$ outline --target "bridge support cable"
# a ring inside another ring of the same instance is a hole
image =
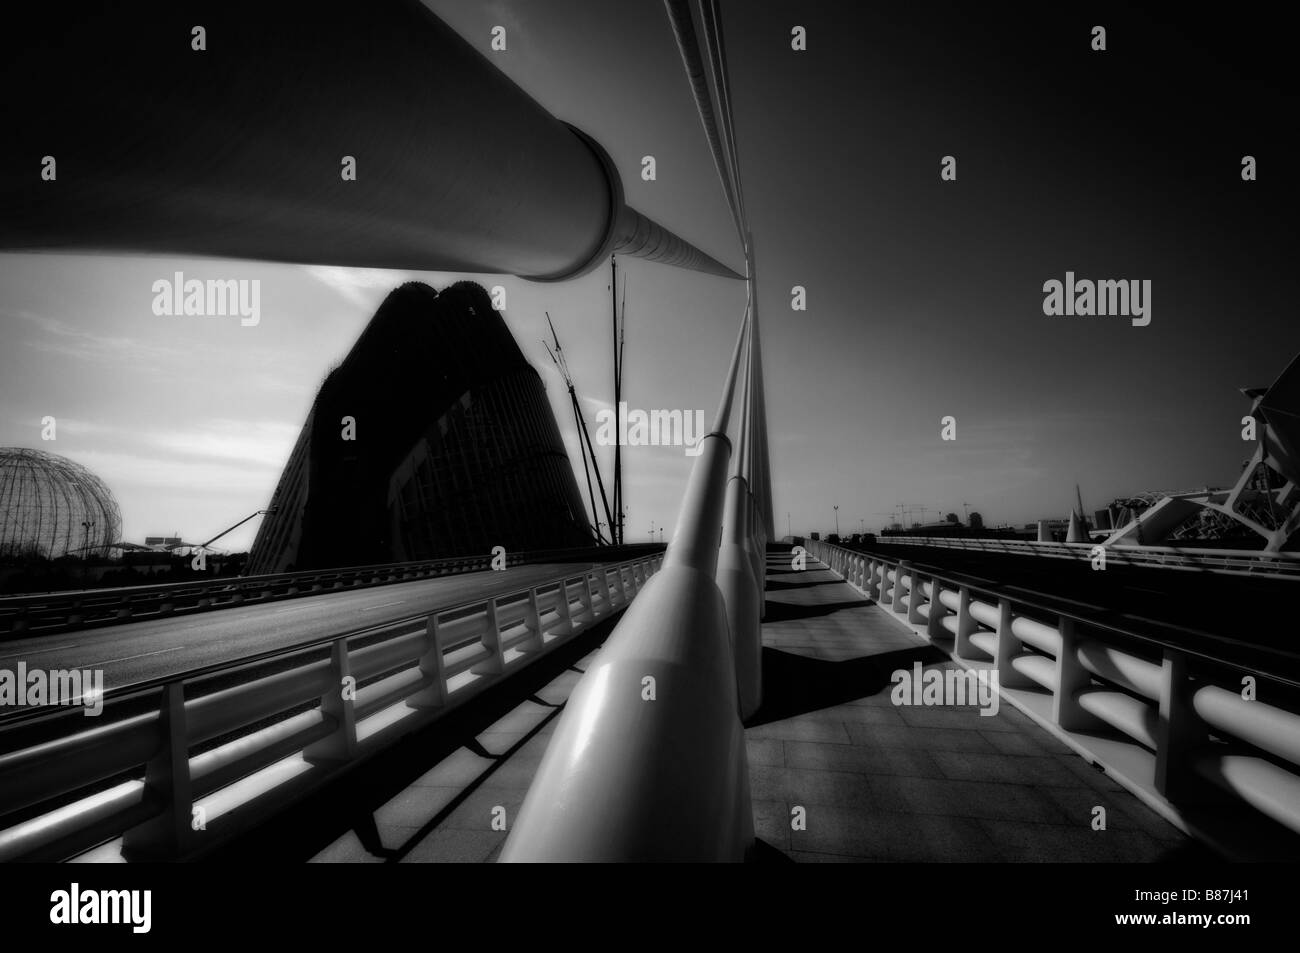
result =
[[[758,502],[763,533],[766,539],[771,540],[775,534],[771,494],[771,475],[765,390],[757,302],[757,293],[752,264],[753,246],[752,235],[748,235],[747,249],[750,256],[747,260],[748,282],[751,305],[751,318],[756,385],[754,391],[755,410],[754,429],[755,467],[757,488],[756,497]]]
[[[736,391],[749,334],[748,310],[735,343],[713,429],[700,441],[675,531],[660,569],[629,608],[570,697],[501,854],[502,862],[649,861],[743,861],[754,842],[747,759],[726,601],[716,582],[732,445],[727,430],[737,404]]]
[[[701,52],[691,0],[665,0],[665,4],[696,104],[713,160],[738,232],[740,241],[743,247],[746,239],[741,223],[740,202],[714,110],[710,82],[712,71],[707,68]]]
[[[571,695],[502,852],[501,861],[704,861],[745,859],[755,843],[743,720],[761,704],[761,625],[766,542],[771,536],[770,486],[752,244],[744,214],[717,4],[697,4],[710,50],[707,59],[701,48],[694,13],[687,0],[665,0],[709,144],[745,255],[747,301],[711,431],[702,438],[662,568],[629,609]]]
[[[754,407],[755,353],[751,345],[746,347],[747,354],[742,407],[737,448],[726,490],[721,546],[719,552],[716,580],[725,602],[736,671],[737,690],[741,718],[747,718],[754,714],[761,702],[761,620],[763,596],[763,561],[757,558],[756,548],[762,541],[757,537],[756,506],[752,488],[754,448],[752,424]],[[754,341],[751,322],[748,344]]]
[[[745,419],[747,450],[743,473],[749,498],[756,514],[745,542],[753,554],[759,595],[757,623],[737,609],[730,617],[737,646],[753,642],[757,645],[755,659],[761,658],[761,632],[758,624],[765,614],[765,545],[773,533],[766,417],[757,307],[755,252],[744,199],[722,25],[718,0],[696,0],[714,101],[696,101],[702,115],[711,117],[703,124],[718,130],[717,140],[710,143],[726,192],[734,198],[732,211],[744,250],[750,315],[749,368],[749,407]],[[738,683],[752,685],[753,702],[741,705],[746,718],[757,708],[761,671],[738,671]],[[746,656],[738,655],[737,663],[743,667]]]
[[[738,152],[734,129],[729,78],[726,62],[718,0],[698,0],[715,95],[721,120],[721,133],[727,159],[729,174],[736,200],[735,214],[741,234],[742,243],[745,247],[747,260],[752,260],[748,243],[750,231],[741,184]]]
[[[723,30],[719,0],[664,0],[719,178],[744,250],[751,316],[751,334],[757,338],[758,330],[753,241],[744,201]],[[762,522],[767,538],[775,535],[770,496],[770,472],[764,390],[762,384],[761,349],[754,340],[756,385],[752,391],[757,405],[753,425],[757,431],[754,441],[758,472],[750,482],[760,509]]]

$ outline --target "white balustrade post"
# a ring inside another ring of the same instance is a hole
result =
[[[969,611],[972,598],[969,586],[959,586],[959,606],[957,612],[957,623],[954,641],[954,656],[963,659],[969,659],[974,656],[975,648],[970,641],[970,636],[978,624]]]
[[[626,606],[630,599],[627,589],[625,574],[626,566],[621,563],[617,568],[617,572],[619,603],[620,606]]]
[[[1056,660],[1056,688],[1053,698],[1053,720],[1058,727],[1068,731],[1087,730],[1103,726],[1101,720],[1080,707],[1075,694],[1091,685],[1091,675],[1078,659],[1079,639],[1075,619],[1059,616],[1058,627],[1061,637],[1061,649]]]
[[[545,645],[545,639],[543,629],[542,616],[539,606],[537,588],[531,588],[528,595],[528,606],[525,616],[525,624],[532,630],[532,636],[523,644],[527,646],[526,651],[541,651]]]
[[[609,582],[607,567],[603,567],[598,570],[599,583],[601,594],[603,598],[603,605],[605,614],[609,614],[613,610],[614,606],[612,591]]]
[[[879,565],[881,574],[880,587],[880,593],[877,602],[883,606],[892,606],[892,602],[894,597],[894,592],[889,578],[890,570],[889,563],[882,561]]]
[[[999,684],[1005,688],[1029,688],[1037,684],[1016,669],[1010,661],[1023,652],[1023,643],[1012,631],[1013,615],[1010,599],[999,598],[999,616],[996,637],[995,663],[999,678]]]
[[[443,650],[440,643],[438,616],[434,614],[427,618],[424,651],[419,660],[419,665],[422,675],[431,681],[429,686],[412,696],[407,702],[411,708],[436,709],[446,704],[447,693]]]
[[[155,755],[145,766],[145,789],[148,795],[162,803],[162,810],[159,815],[125,832],[122,847],[123,856],[129,860],[172,860],[183,856],[193,843],[193,789],[190,771],[183,681],[174,681],[164,685],[160,693],[159,726],[160,743]]]
[[[486,660],[471,668],[472,673],[478,675],[497,675],[503,673],[505,667],[504,652],[501,643],[496,597],[487,600],[485,611],[485,628],[481,640],[484,647],[488,649],[489,655]]]
[[[949,611],[942,601],[943,585],[937,577],[932,577],[931,582],[931,591],[929,603],[929,613],[926,628],[926,635],[932,641],[947,634],[941,622]]]
[[[335,723],[335,731],[304,749],[304,759],[313,764],[351,760],[355,756],[357,744],[355,717],[355,699],[357,684],[351,670],[348,638],[339,638],[332,642],[330,664],[330,685],[322,695],[320,701],[322,715]]]
[[[592,582],[592,572],[585,572],[582,577],[582,581],[580,599],[584,626],[595,621],[596,617],[596,609],[593,598],[591,586]]]
[[[896,569],[893,593],[892,610],[899,615],[906,613],[912,599],[903,583],[904,576],[912,572],[911,564],[905,561],[900,561]]]
[[[1187,803],[1200,799],[1199,795],[1206,793],[1206,785],[1199,784],[1190,766],[1190,760],[1196,748],[1208,744],[1208,732],[1204,723],[1195,712],[1191,703],[1192,683],[1189,675],[1186,655],[1166,648],[1162,662],[1157,738],[1155,781],[1156,790],[1172,803]]]
[[[911,590],[908,602],[907,621],[911,624],[919,624],[926,619],[919,611],[924,600],[924,578],[917,575],[914,568],[911,575]]]
[[[575,631],[569,599],[569,580],[565,579],[561,581],[558,594],[557,611],[559,618],[556,631],[558,635],[562,636],[570,634]]]

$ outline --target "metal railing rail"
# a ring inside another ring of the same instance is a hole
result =
[[[1204,802],[1210,789],[1236,798],[1295,833],[1300,831],[1300,683],[1295,674],[1300,656],[1278,650],[1262,650],[1270,662],[1251,669],[1209,652],[982,587],[925,566],[853,551],[819,541],[808,541],[805,548],[856,589],[933,637],[951,635],[955,658],[996,670],[1000,687],[1044,694],[1050,701],[1050,721],[1088,751],[1089,739],[1078,732],[1108,731],[1127,741],[1141,768],[1135,772],[1130,765],[1118,771],[1173,810]],[[1248,699],[1241,684],[1246,676],[1254,680],[1260,694]],[[1112,769],[1104,753],[1095,758]]]
[[[1119,565],[1160,566],[1164,568],[1272,576],[1300,579],[1300,554],[1182,547],[1113,545],[1104,547],[1107,561]],[[1086,561],[1092,559],[1092,550],[1101,542],[1065,543],[955,537],[901,536],[879,536],[875,541],[880,544],[917,545],[1019,555],[1035,555]]]
[[[167,616],[188,611],[207,610],[313,595],[336,590],[362,588],[490,569],[493,558],[490,553],[427,560],[235,577],[191,580],[133,586],[0,597],[0,638],[52,633]],[[602,561],[599,550],[578,549],[507,553],[501,558],[507,567],[590,553],[593,562]]]
[[[104,713],[91,725],[78,708],[44,714],[41,741],[7,750],[15,729],[0,728],[0,860],[66,858],[121,835],[127,859],[175,859],[200,855],[407,734],[426,725],[597,622],[628,606],[662,565],[663,556],[652,556],[567,575],[532,587],[444,609],[425,618],[389,624],[263,655],[260,662],[277,661],[276,670],[223,688],[207,685],[215,676],[252,669],[247,659],[179,674],[105,700]],[[217,746],[196,754],[193,749],[217,740]]]

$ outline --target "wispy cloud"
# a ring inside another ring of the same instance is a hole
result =
[[[113,424],[109,424],[62,416],[57,419],[57,431],[60,435],[67,436],[117,435],[123,433],[123,427]],[[10,418],[20,423],[28,423],[17,418]]]
[[[27,311],[6,309],[0,312],[4,317],[25,322],[38,330],[44,336],[23,341],[26,346],[43,353],[58,354],[97,364],[121,365],[131,373],[139,373],[143,370],[158,370],[170,363],[181,360],[185,355],[180,349],[144,343],[132,338],[104,335],[73,326],[57,319]]]
[[[150,456],[127,452],[84,450],[68,455],[98,475],[117,495],[119,487],[144,488],[172,491],[182,488],[194,498],[218,496],[269,496],[275,480],[275,473],[239,462],[221,463],[192,458],[188,459],[156,455]]]
[[[306,273],[335,291],[348,302],[359,307],[372,308],[378,304],[386,294],[403,283],[412,279],[411,273],[403,271],[311,265],[303,267]]]
[[[171,454],[223,463],[251,464],[277,470],[284,464],[300,431],[299,426],[276,421],[243,421],[228,419],[214,419],[188,429],[151,432],[143,435],[144,446],[164,450]]]

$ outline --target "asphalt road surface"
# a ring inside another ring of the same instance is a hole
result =
[[[26,662],[27,669],[103,669],[105,690],[124,687],[154,678],[242,658],[411,617],[577,575],[599,563],[548,563],[391,584],[355,591],[332,592],[163,619],[148,620],[98,629],[0,641],[0,670],[15,671],[19,662]]]

